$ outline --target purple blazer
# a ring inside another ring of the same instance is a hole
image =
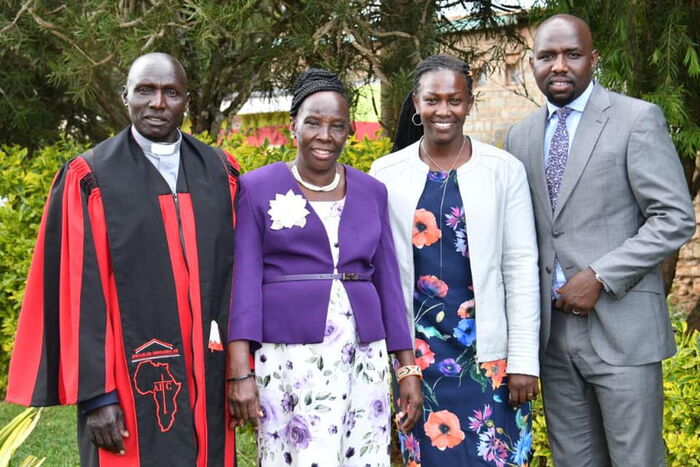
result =
[[[248,172],[240,178],[240,192],[237,210],[236,244],[233,274],[232,300],[228,340],[250,340],[256,349],[260,343],[318,343],[323,341],[332,280],[263,282],[281,275],[327,273],[333,273],[333,262],[326,232],[320,219],[307,201],[306,226],[271,230],[270,201],[291,189],[295,194],[303,195],[285,163],[279,162]],[[371,275],[371,281],[343,281],[355,316],[360,342],[367,343],[385,338],[389,352],[412,348],[387,209],[387,193],[384,185],[358,170],[346,166],[346,199],[339,226],[340,254],[337,269],[339,273],[357,273]]]

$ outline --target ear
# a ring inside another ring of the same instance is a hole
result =
[[[596,67],[598,62],[599,56],[597,49],[595,49],[592,51],[591,58],[591,62],[592,70],[595,70]]]
[[[469,115],[475,101],[475,97],[472,89],[472,92],[469,93],[467,105],[467,115]]]
[[[292,134],[293,139],[294,138],[296,133],[296,127],[295,118],[291,118],[290,121],[289,129]]]
[[[420,115],[419,108],[419,100],[416,94],[416,92],[413,92],[412,95],[412,100],[414,107],[415,114],[416,113]]]
[[[127,98],[128,94],[128,90],[126,86],[122,86],[122,96],[121,94],[123,104],[126,106],[128,105]]]

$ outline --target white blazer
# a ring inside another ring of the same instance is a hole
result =
[[[538,254],[532,205],[526,174],[522,163],[509,153],[487,144],[472,139],[472,155],[469,161],[457,169],[457,178],[464,208],[475,299],[478,361],[485,362],[508,358],[507,373],[539,376],[538,350],[539,344],[540,312]],[[414,329],[413,314],[414,273],[412,235],[414,213],[426,182],[429,168],[419,157],[419,142],[381,158],[372,163],[370,174],[387,186],[391,226],[401,275],[402,286],[410,328]]]

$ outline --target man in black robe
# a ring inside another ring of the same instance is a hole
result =
[[[184,465],[215,466],[235,464],[234,434],[228,427],[225,405],[225,357],[220,334],[227,331],[238,169],[235,159],[179,131],[188,99],[186,74],[180,63],[168,54],[152,53],[140,57],[132,64],[123,95],[133,125],[66,164],[57,174],[47,202],[28,279],[10,370],[7,401],[32,406],[78,403],[78,441],[82,465],[95,466]]]

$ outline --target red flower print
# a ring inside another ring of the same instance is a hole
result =
[[[446,283],[433,275],[427,275],[423,276],[420,276],[417,282],[417,290],[431,298],[443,298],[447,295],[448,287]]]
[[[485,370],[485,373],[487,377],[491,378],[493,390],[494,389],[498,388],[502,383],[503,378],[506,376],[506,360],[504,359],[493,361],[481,363],[481,369]]]
[[[472,314],[474,310],[475,304],[474,298],[464,302],[460,305],[457,312],[459,317],[463,319],[473,318]]]
[[[412,244],[417,248],[423,248],[423,246],[429,246],[438,241],[441,237],[442,232],[438,228],[434,214],[426,209],[417,209],[414,215],[412,239]]]
[[[426,434],[431,440],[432,445],[440,450],[444,450],[447,448],[452,448],[461,443],[465,439],[465,434],[461,429],[458,417],[454,414],[446,410],[430,413],[427,421],[424,425],[424,430]]]
[[[416,364],[423,370],[429,367],[435,360],[435,354],[430,348],[427,342],[421,339],[415,338],[415,356]]]

